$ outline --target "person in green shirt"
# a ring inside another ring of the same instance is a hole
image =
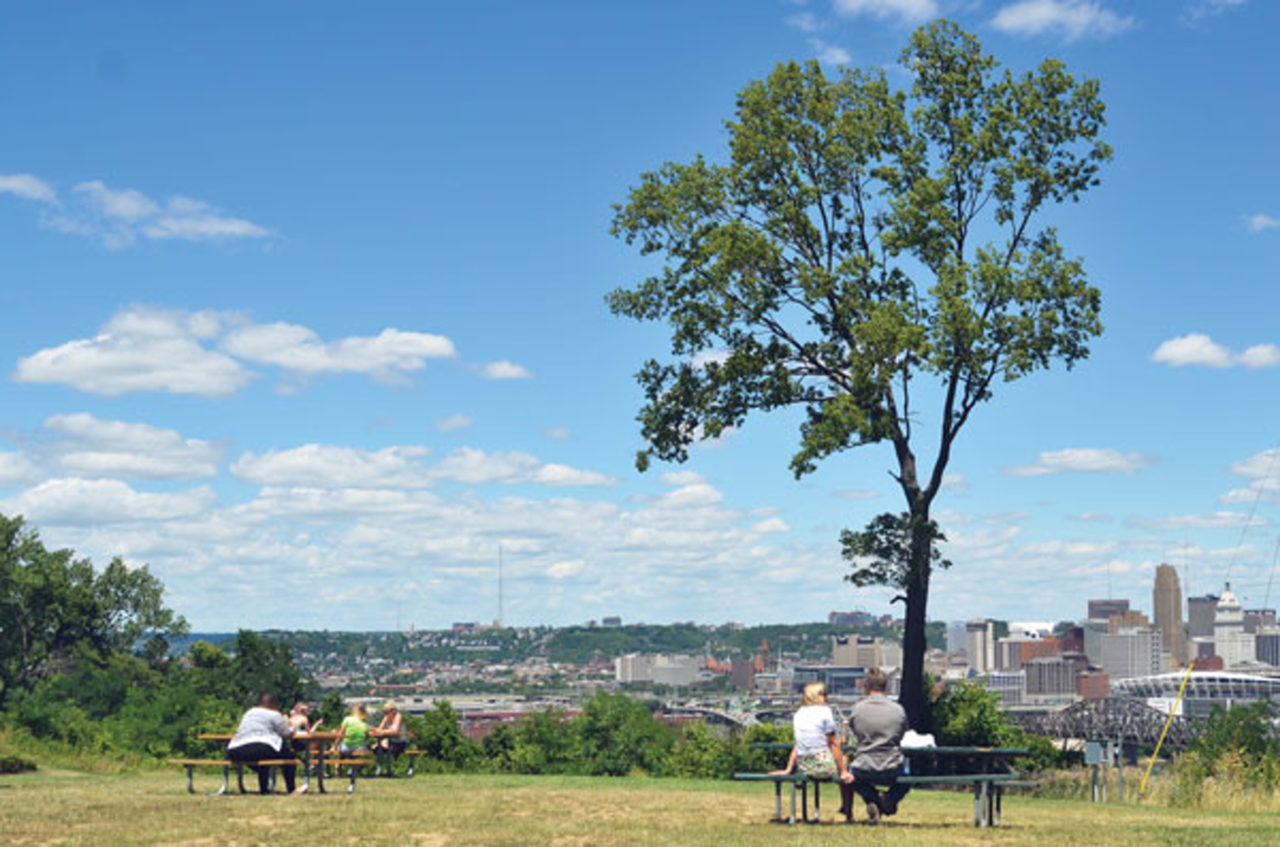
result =
[[[368,713],[362,705],[357,704],[352,707],[350,714],[342,721],[339,731],[339,736],[336,741],[339,753],[348,754],[367,749],[369,728],[368,723]]]

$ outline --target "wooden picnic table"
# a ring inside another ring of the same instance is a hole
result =
[[[935,746],[931,747],[905,747],[900,750],[909,761],[918,758],[972,757],[980,762],[980,772],[972,774],[930,776],[905,774],[897,780],[905,785],[973,784],[975,804],[975,827],[1000,826],[1003,788],[1030,785],[1023,777],[1012,770],[1007,760],[1029,754],[1029,749],[1015,747]],[[812,783],[814,790],[815,823],[820,817],[820,784],[824,781],[839,781],[814,779],[797,774],[755,774],[739,773],[734,775],[734,780],[755,781],[773,781],[775,788],[775,823],[785,822],[794,824],[796,819],[796,787],[801,791],[801,820],[808,822],[808,786]],[[782,817],[781,789],[784,782],[790,785],[791,807],[789,820]],[[773,750],[790,750],[794,745],[789,743],[761,742],[750,745],[752,749]],[[856,751],[856,746],[848,746],[849,753]]]
[[[331,743],[339,738],[340,733],[335,731],[313,732],[294,733],[289,740],[304,742],[302,764],[304,776],[304,785],[310,791],[311,761],[311,742],[317,742],[317,760],[316,773],[319,793],[326,793],[324,781],[324,771],[326,742]],[[199,740],[230,742],[235,736],[231,734],[208,733],[197,735]],[[242,779],[242,772],[237,768],[238,787],[241,793],[245,792]]]

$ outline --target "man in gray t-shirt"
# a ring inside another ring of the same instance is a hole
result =
[[[900,746],[902,738],[909,727],[905,711],[898,703],[885,695],[887,681],[883,672],[873,667],[864,679],[865,697],[852,708],[849,724],[858,748],[851,767],[854,777],[853,788],[867,804],[868,815],[873,823],[878,821],[879,813],[890,815],[896,813],[898,803],[910,789],[897,781],[902,771],[903,757]],[[882,796],[876,786],[886,786],[888,790]]]

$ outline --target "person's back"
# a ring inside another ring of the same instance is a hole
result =
[[[884,771],[898,769],[904,761],[900,746],[902,738],[908,729],[908,723],[905,711],[897,702],[881,694],[872,694],[861,699],[851,710],[850,727],[857,744],[857,751],[854,761],[854,768],[869,771]]]
[[[878,822],[880,813],[891,815],[896,813],[899,802],[910,790],[898,780],[902,770],[903,760],[900,743],[909,726],[905,710],[896,702],[886,697],[887,681],[885,674],[877,668],[872,668],[864,679],[865,697],[856,703],[850,714],[850,728],[857,746],[853,764],[854,789],[867,803],[868,814],[872,822]],[[882,795],[876,788],[881,784],[889,789]]]

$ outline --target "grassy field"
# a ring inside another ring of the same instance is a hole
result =
[[[172,772],[111,775],[50,771],[0,778],[0,842],[8,844],[113,844],[120,843],[217,844],[296,843],[460,845],[544,844],[731,845],[878,842],[913,845],[989,843],[1032,844],[1204,844],[1211,839],[1230,844],[1274,844],[1280,841],[1280,820],[1269,814],[1188,812],[1159,807],[1098,806],[1072,801],[1010,798],[1005,807],[1005,826],[995,831],[972,828],[972,798],[962,795],[917,791],[907,798],[899,814],[877,829],[832,823],[791,828],[771,825],[772,790],[762,785],[666,780],[456,775],[363,781],[356,795],[256,796],[188,796],[180,770]],[[218,779],[209,772],[202,786],[212,791]]]

